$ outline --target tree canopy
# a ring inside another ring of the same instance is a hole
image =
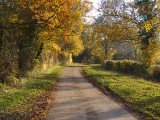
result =
[[[83,49],[83,45],[80,37],[83,26],[84,17],[90,10],[92,6],[88,0],[48,0],[13,0],[1,0],[0,3],[0,61],[1,59],[0,68],[0,79],[2,83],[9,81],[15,80],[21,76],[26,75],[31,71],[35,69],[36,66],[39,66],[39,68],[43,68],[43,64],[46,63],[48,67],[56,63],[54,61],[58,61],[65,64],[72,55],[78,55]]]
[[[160,4],[158,0],[136,0],[132,2],[127,2],[124,0],[101,0],[101,2],[99,10],[101,14],[95,21],[92,26],[95,26],[91,28],[97,33],[93,33],[96,37],[94,41],[100,45],[97,44],[93,47],[97,48],[92,51],[96,53],[94,56],[100,55],[101,57],[101,61],[108,60],[112,59],[112,58],[116,52],[114,51],[116,51],[115,47],[109,47],[115,45],[114,43],[117,42],[122,43],[127,42],[129,45],[130,43],[134,46],[131,48],[136,48],[138,52],[138,59],[136,56],[136,60],[143,63],[146,67],[148,67],[156,63],[157,58],[159,55],[159,4]],[[100,52],[95,52],[98,51]]]

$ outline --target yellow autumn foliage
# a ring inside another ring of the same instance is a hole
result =
[[[145,29],[146,32],[148,32],[153,29],[155,24],[156,18],[154,18],[152,19],[147,21],[142,24],[141,25],[142,28]]]

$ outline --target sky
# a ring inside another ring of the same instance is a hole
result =
[[[93,7],[95,8],[88,14],[88,16],[91,16],[91,18],[88,18],[88,20],[87,20],[88,22],[93,22],[93,17],[97,17],[100,13],[98,13],[97,9],[98,9],[101,0],[90,0],[91,2],[93,2]],[[126,2],[129,2],[134,0],[125,0]],[[94,16],[92,17],[92,16]]]
[[[99,13],[98,12],[97,10],[99,6],[101,0],[91,0],[89,1],[93,2],[93,8],[94,6],[93,10],[89,13],[89,16],[97,17]]]

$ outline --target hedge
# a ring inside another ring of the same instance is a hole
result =
[[[124,60],[116,61],[112,60],[110,61],[106,61],[103,65],[103,67],[107,70],[116,71],[118,72],[132,75],[144,77],[152,78],[158,81],[160,81],[160,67],[158,66],[153,67],[151,74],[146,67],[144,65],[134,61],[130,60]]]

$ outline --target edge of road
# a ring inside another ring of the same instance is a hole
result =
[[[126,110],[130,113],[136,118],[139,120],[149,120],[149,119],[145,117],[146,116],[141,113],[136,111],[136,109],[134,105],[130,103],[126,103],[126,101],[121,98],[121,97],[116,94],[111,90],[108,88],[106,88],[104,87],[95,80],[90,76],[86,74],[84,70],[83,71],[84,66],[81,66],[79,70],[80,72],[88,81],[90,83],[98,89],[104,94],[110,98],[112,100],[116,102]]]

